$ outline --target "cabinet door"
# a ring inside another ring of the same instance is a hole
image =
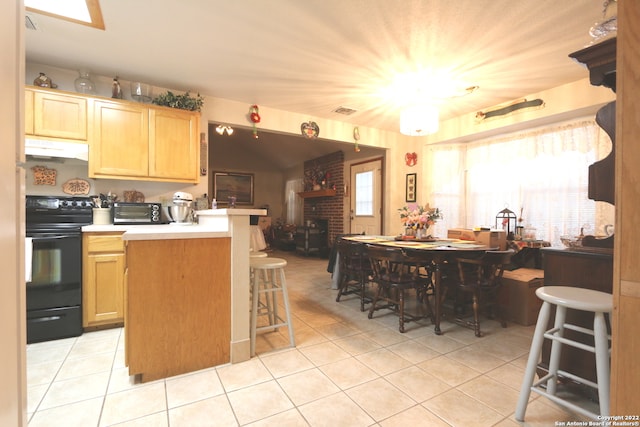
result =
[[[90,144],[89,159],[89,177],[147,177],[149,161],[148,131],[149,123],[147,107],[130,103],[117,103],[106,101],[96,100],[94,106],[94,137]]]
[[[150,119],[149,152],[150,153],[149,176],[153,178],[161,178],[176,181],[199,182],[199,143],[198,139],[199,123],[199,115],[191,112],[172,109],[158,109],[150,108]]]
[[[83,304],[83,327],[123,322],[124,318],[124,272],[125,254],[88,254],[86,266],[87,271],[85,276],[87,280],[84,287]]]
[[[34,100],[34,92],[30,90],[26,89],[25,92],[25,113],[24,117],[25,125],[25,135],[33,135],[34,131],[34,116],[33,112],[34,104],[33,106]]]
[[[88,100],[87,98],[36,91],[33,94],[33,134],[35,135],[86,141],[87,139],[87,122]]]

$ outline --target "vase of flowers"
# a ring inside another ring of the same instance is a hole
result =
[[[428,203],[424,206],[416,204],[410,204],[399,209],[401,222],[405,229],[405,235],[411,236],[415,236],[418,238],[427,238],[432,237],[430,228],[437,220],[442,219],[442,213],[439,208],[431,208]]]

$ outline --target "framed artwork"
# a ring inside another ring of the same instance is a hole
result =
[[[406,174],[406,202],[416,202],[416,191],[417,193],[416,187],[417,175],[416,173]]]
[[[254,174],[250,173],[224,172],[214,172],[213,189],[215,198],[218,204],[229,204],[229,197],[236,196],[236,205],[253,205],[254,201]]]

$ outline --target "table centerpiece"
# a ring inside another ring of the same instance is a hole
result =
[[[438,208],[431,208],[428,203],[424,206],[416,204],[410,204],[398,209],[400,216],[401,222],[404,228],[404,233],[403,237],[421,239],[433,239],[431,228],[437,220],[442,219],[442,211]]]

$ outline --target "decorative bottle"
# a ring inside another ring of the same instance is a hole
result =
[[[123,96],[120,84],[118,80],[118,76],[117,76],[113,79],[112,88],[112,98],[118,99],[122,99],[124,97]]]
[[[217,209],[217,202],[215,198],[212,201],[211,208],[213,209]]]
[[[90,79],[89,72],[83,69],[79,70],[79,77],[75,80],[74,84],[77,91],[81,93],[90,94],[95,94],[95,86],[92,80]]]

